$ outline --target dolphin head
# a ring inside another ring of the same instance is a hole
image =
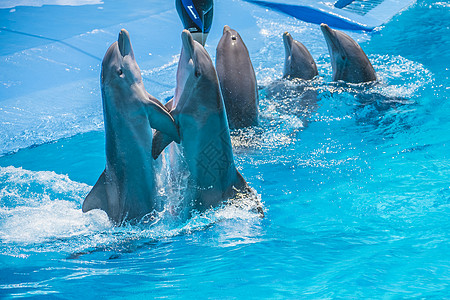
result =
[[[136,82],[142,82],[141,73],[134,56],[129,34],[124,28],[119,34],[118,41],[112,44],[107,51],[102,62],[102,67],[101,78],[102,84],[107,84],[113,82],[125,81],[130,85]]]
[[[221,39],[221,42],[227,42],[232,46],[239,44],[243,44],[242,38],[241,37],[237,31],[232,29],[227,25],[225,25],[223,29],[223,35]]]
[[[160,102],[146,91],[143,83],[140,69],[136,61],[130,39],[129,33],[124,29],[119,32],[118,41],[113,43],[107,51],[102,62],[101,79],[101,85],[105,120],[109,123],[112,119],[119,123],[128,121],[131,115],[134,119],[139,115],[145,115],[149,121],[152,128],[165,132],[171,136],[177,142],[179,142],[179,136],[173,118]]]
[[[285,61],[284,68],[283,77],[288,78],[298,78],[308,80],[314,78],[318,73],[317,67],[315,62],[311,55],[304,45],[298,41],[293,39],[293,38],[287,31],[283,35],[283,40],[285,48]]]
[[[185,103],[178,103],[180,102],[202,100],[197,104],[204,106],[214,105],[215,106],[220,105],[222,101],[217,102],[219,96],[221,101],[221,95],[216,72],[210,57],[201,44],[194,40],[191,34],[188,30],[183,30],[182,35],[182,49],[177,71],[177,85],[174,100],[174,105],[185,105]],[[195,95],[207,95],[210,97],[195,97]]]
[[[124,29],[119,32],[118,41],[114,42],[108,49],[102,62],[101,79],[101,85],[104,104],[104,108],[114,115],[117,112],[124,111],[123,106],[133,101],[148,101],[148,95],[143,84],[140,69],[136,61],[130,39],[129,33]]]
[[[341,80],[353,83],[358,83],[372,81],[376,80],[375,72],[369,60],[364,52],[357,42],[356,42],[348,35],[340,31],[331,29],[327,24],[321,24],[321,29],[326,40],[331,59],[333,71],[333,81]]]
[[[216,51],[217,56],[224,55],[228,52],[228,56],[232,56],[236,55],[236,57],[241,57],[244,53],[247,57],[249,55],[248,50],[244,42],[239,34],[236,30],[232,29],[226,24],[223,29],[223,34],[218,44]]]

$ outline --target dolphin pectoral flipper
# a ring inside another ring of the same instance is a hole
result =
[[[108,213],[107,196],[107,189],[106,175],[104,170],[103,172],[94,186],[88,195],[85,199],[82,206],[82,211],[87,212],[94,209],[100,209]]]
[[[158,100],[150,98],[147,103],[147,110],[149,117],[150,126],[155,129],[168,135],[174,142],[180,143],[180,136],[176,125],[172,116],[162,104]]]
[[[173,102],[174,104],[174,100],[173,98],[170,100],[164,105],[169,112],[173,110],[174,106],[173,108],[174,105]]]
[[[156,131],[153,138],[152,145],[152,157],[156,160],[164,149],[173,141],[174,141],[171,137],[159,131]]]

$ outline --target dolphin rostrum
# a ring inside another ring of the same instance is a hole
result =
[[[283,78],[293,79],[296,78],[307,80],[313,79],[314,77],[318,75],[318,72],[316,64],[313,58],[310,53],[304,45],[298,41],[293,39],[291,35],[287,31],[283,35],[283,40],[285,48],[285,60],[283,74]]]
[[[154,210],[161,210],[161,205],[155,199],[155,181],[154,162],[151,156],[152,140],[153,135],[151,127],[163,131],[179,143],[179,134],[172,117],[162,104],[145,90],[142,80],[141,73],[135,59],[128,32],[122,29],[116,42],[109,47],[102,62],[101,83],[105,132],[106,167],[95,185],[83,202],[82,211],[86,212],[95,209],[100,209],[106,212],[110,219],[117,224],[130,220],[138,221],[144,216]]]
[[[259,98],[255,73],[249,55],[247,48],[238,32],[225,25],[223,31],[223,35],[216,49],[216,67],[225,106],[230,129],[236,129],[251,126],[258,125],[259,106]]]
[[[189,185],[190,192],[189,206],[194,208],[201,212],[212,207],[217,207],[225,201],[236,196],[240,193],[250,193],[249,187],[244,179],[235,167],[230,136],[225,109],[216,73],[212,61],[205,49],[198,42],[194,41],[189,31],[185,30],[182,33],[182,49],[177,72],[177,84],[174,98],[171,104],[173,108],[171,112],[179,129],[181,140],[181,151],[190,174]],[[155,159],[172,140],[168,135],[158,132],[154,135],[152,155]],[[257,209],[262,215],[262,210]]]
[[[321,24],[321,29],[326,40],[331,59],[331,61],[333,72],[333,80],[338,81],[340,80],[351,83],[358,83],[374,81],[376,80],[375,70],[364,52],[357,42],[356,42],[346,34],[340,31],[331,29],[327,24]]]

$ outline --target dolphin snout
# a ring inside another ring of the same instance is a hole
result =
[[[292,37],[289,32],[284,32],[283,36],[283,40],[285,48],[285,49],[290,51],[292,47],[293,38]]]
[[[130,36],[127,30],[126,29],[122,29],[119,34],[118,40],[118,44],[119,50],[122,56],[125,57],[125,56],[130,54],[134,57],[130,39]]]
[[[320,26],[321,28],[321,30],[325,37],[331,35],[333,31],[327,24],[322,23]]]
[[[227,33],[225,32],[230,32],[231,30],[231,28],[227,25],[225,25],[223,29],[223,34]]]
[[[337,51],[338,51],[339,47],[339,42],[336,37],[335,31],[332,29],[326,24],[323,23],[319,26],[321,26],[321,30],[323,34],[329,49],[331,55],[332,50]]]
[[[293,38],[288,32],[284,32],[283,36],[283,40],[285,49],[285,53],[286,57],[292,55],[294,39]]]

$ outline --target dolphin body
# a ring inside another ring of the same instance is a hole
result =
[[[318,72],[316,64],[313,58],[310,53],[304,45],[298,41],[293,39],[291,35],[287,31],[283,35],[283,40],[285,48],[285,60],[283,74],[283,78],[292,79],[297,78],[307,80],[313,79],[314,77],[318,75]]]
[[[223,35],[216,49],[216,67],[225,106],[230,129],[235,129],[258,125],[259,106],[259,100],[256,77],[249,55],[248,50],[238,32],[225,25],[223,31]]]
[[[181,140],[181,151],[190,174],[189,183],[190,191],[185,192],[189,207],[194,208],[201,212],[212,207],[217,207],[225,201],[236,196],[240,193],[251,193],[247,183],[235,167],[226,113],[216,73],[212,61],[205,49],[198,42],[194,41],[189,31],[185,30],[182,33],[182,49],[177,72],[177,85],[173,102],[168,102],[167,107],[172,108],[171,112],[179,129]],[[152,156],[156,159],[166,146],[172,142],[171,137],[158,131],[154,136]],[[262,209],[257,209],[262,215]]]
[[[340,31],[331,29],[327,24],[321,24],[321,29],[326,40],[331,59],[331,61],[333,72],[333,80],[338,81],[340,80],[351,83],[358,83],[374,81],[376,80],[375,70],[364,52],[357,42],[356,42],[346,34]]]
[[[106,143],[106,167],[95,185],[83,202],[82,211],[86,212],[95,209],[100,209],[106,212],[110,219],[117,224],[131,220],[139,221],[142,217],[156,209],[160,210],[162,205],[155,200],[155,181],[154,162],[150,156],[153,136],[151,127],[163,131],[175,140],[179,141],[178,131],[171,115],[159,101],[147,93],[143,84],[140,70],[135,59],[128,32],[122,29],[116,42],[109,47],[102,62],[101,85]]]

